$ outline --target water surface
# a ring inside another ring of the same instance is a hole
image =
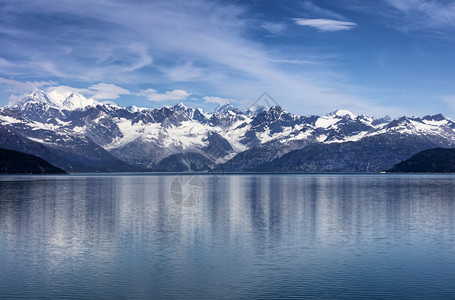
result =
[[[156,298],[225,299],[244,298],[324,298],[328,299],[379,298],[446,298],[454,296],[455,266],[455,176],[361,175],[319,175],[141,176],[0,176],[0,298]]]

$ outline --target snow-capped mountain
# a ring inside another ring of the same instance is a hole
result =
[[[76,92],[72,92],[60,93],[56,91],[53,91],[48,94],[41,90],[35,90],[23,99],[13,106],[17,108],[25,107],[31,104],[37,104],[44,105],[50,108],[73,110],[74,109],[83,109],[87,107],[95,107],[101,104],[95,100],[91,98],[87,99],[86,97],[81,94]]]
[[[0,109],[0,147],[21,151],[40,156],[57,166],[71,172],[88,171],[132,171],[148,169],[174,171],[206,171],[210,170],[243,171],[375,171],[386,169],[422,150],[433,147],[452,147],[455,143],[455,122],[441,115],[420,117],[403,117],[393,120],[387,117],[377,119],[362,115],[358,116],[346,110],[338,110],[323,116],[299,116],[288,112],[278,106],[245,112],[228,104],[220,106],[210,114],[198,108],[190,108],[181,103],[171,107],[164,107],[156,109],[118,106],[101,103],[74,92],[70,92],[64,95],[36,90],[16,104]]]

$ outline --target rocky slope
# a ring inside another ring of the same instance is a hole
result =
[[[323,116],[298,116],[276,106],[257,111],[242,111],[230,105],[222,106],[210,114],[198,108],[190,108],[182,104],[154,109],[103,104],[76,93],[61,95],[54,93],[49,94],[36,90],[15,105],[0,108],[0,147],[17,150],[36,155],[70,172],[94,172],[159,170],[176,171],[207,171],[212,169],[232,172],[247,171],[287,171],[291,172],[346,171],[377,171],[384,170],[422,150],[430,148],[455,146],[455,122],[441,115],[418,117],[402,117],[394,120],[355,115],[349,111],[339,110]]]

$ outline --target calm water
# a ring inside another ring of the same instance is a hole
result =
[[[172,298],[216,299],[223,298],[323,298],[327,299],[380,298],[453,298],[455,294],[455,176],[280,175],[244,176],[41,176],[0,177],[0,298],[11,298]]]

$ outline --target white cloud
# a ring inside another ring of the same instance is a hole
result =
[[[100,84],[93,85],[88,88],[93,91],[93,95],[92,98],[96,100],[112,100],[116,99],[120,97],[120,95],[126,95],[131,94],[130,91],[129,91],[114,84],[98,83]]]
[[[162,94],[159,93],[155,90],[150,88],[150,89],[143,90],[135,94],[135,95],[140,96],[146,96],[149,101],[153,101],[157,102],[162,101],[179,101],[186,100],[190,95],[190,93],[184,90],[177,89],[170,91],[168,91]]]
[[[7,2],[8,15],[14,22],[0,22],[0,26],[6,26],[6,30],[22,28],[20,42],[10,33],[11,40],[0,38],[2,53],[9,53],[13,64],[1,60],[0,65],[8,67],[0,70],[0,74],[16,74],[29,78],[48,78],[53,75],[78,82],[112,82],[137,85],[153,82],[162,86],[170,86],[177,81],[197,81],[192,89],[204,94],[223,95],[240,99],[253,99],[266,89],[282,100],[283,106],[302,112],[309,109],[315,103],[323,105],[325,112],[346,102],[353,104],[362,103],[368,105],[370,101],[355,96],[358,89],[346,89],[343,95],[330,95],[319,92],[332,88],[335,83],[342,84],[348,81],[344,75],[342,80],[322,67],[305,68],[307,52],[289,52],[277,45],[264,43],[251,35],[252,23],[258,24],[258,20],[248,10],[248,5],[242,2],[198,0],[140,1],[133,3],[118,0],[92,1],[88,0],[70,1],[51,0],[43,1],[16,0]],[[139,92],[153,102],[168,99],[187,99],[189,93],[181,90],[170,91],[163,94],[151,90]],[[63,15],[82,21],[63,26],[60,22],[48,22],[43,25],[42,20],[52,19]],[[118,97],[122,92],[96,92],[92,86],[86,94],[105,99]],[[330,20],[333,25],[324,27],[338,30],[352,28],[356,24],[348,22],[339,23],[336,27],[333,22],[342,22]],[[344,19],[320,10],[319,15],[328,19]],[[37,11],[42,12],[43,18],[27,18],[35,15]],[[299,68],[293,67],[290,63],[303,65]],[[279,26],[273,24],[273,30],[280,30]],[[315,11],[319,9],[308,5]],[[38,43],[43,47],[36,47]]]
[[[87,95],[88,94],[92,95],[92,91],[87,89],[80,89],[71,87],[69,86],[61,85],[59,86],[54,86],[48,87],[45,91],[51,99],[57,102],[62,103],[71,93],[75,92]]]
[[[1,90],[10,94],[8,98],[9,102],[8,105],[13,105],[22,99],[23,99],[25,95],[31,92],[36,89],[41,87],[56,84],[52,81],[19,81],[11,79],[4,78],[0,78],[0,90]]]
[[[322,31],[332,31],[330,32],[345,30],[349,30],[357,26],[357,24],[352,22],[334,20],[326,19],[310,19],[298,18],[294,18],[295,23],[298,25],[303,26],[307,26],[312,27],[318,29]]]
[[[1,78],[0,79],[0,87],[1,89],[15,93],[28,93],[36,89],[41,87],[55,84],[55,82],[51,81],[19,81],[11,79]]]
[[[51,93],[55,93],[61,95],[66,98],[67,97],[68,97],[71,93],[76,92],[83,94],[91,94],[93,91],[86,89],[75,88],[70,86],[61,85],[59,86],[51,86],[47,88],[45,90],[47,94]]]
[[[12,106],[19,102],[21,100],[27,95],[25,94],[18,95],[16,94],[11,94],[8,98],[9,102],[8,102],[7,106]]]
[[[127,95],[132,93],[125,89],[114,84],[98,83],[100,84],[93,85],[88,88],[77,88],[69,86],[62,85],[58,86],[52,86],[47,88],[46,92],[54,97],[58,97],[62,100],[69,96],[71,93],[75,92],[80,93],[86,96],[96,100],[111,100],[118,99],[122,95]]]
[[[225,98],[214,96],[204,96],[203,99],[204,99],[206,103],[211,103],[224,104],[232,102],[236,102],[236,100],[234,99],[229,98]]]

